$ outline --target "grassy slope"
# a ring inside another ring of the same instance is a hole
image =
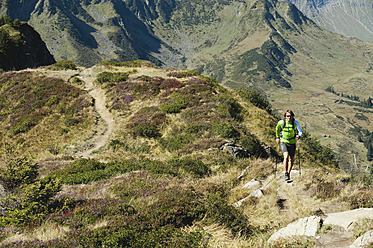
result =
[[[84,160],[74,159],[74,163],[64,160],[64,155],[72,155],[68,148],[55,155],[46,153],[45,149],[50,143],[50,139],[64,147],[84,138],[95,126],[90,122],[86,127],[81,123],[70,127],[68,134],[56,135],[57,130],[66,124],[63,114],[56,112],[57,106],[48,107],[53,114],[22,135],[25,140],[23,144],[36,144],[31,152],[44,160],[39,162],[42,176],[60,177],[64,184],[58,198],[65,196],[72,197],[67,206],[71,209],[61,213],[49,213],[51,218],[38,224],[34,227],[29,225],[21,228],[18,235],[14,235],[15,229],[9,228],[2,233],[2,241],[8,244],[22,239],[30,248],[41,242],[58,247],[74,246],[81,242],[86,244],[126,242],[128,236],[137,245],[161,243],[171,245],[179,243],[184,247],[200,246],[210,234],[209,247],[224,243],[231,247],[265,247],[269,234],[298,218],[311,215],[315,204],[326,212],[330,212],[362,206],[369,206],[370,195],[365,195],[365,200],[355,201],[366,193],[363,188],[358,189],[351,183],[339,183],[341,178],[350,178],[332,167],[314,159],[305,142],[302,148],[302,164],[304,177],[297,179],[297,187],[292,188],[282,184],[282,177],[273,181],[274,158],[269,159],[252,157],[247,159],[236,159],[227,153],[216,148],[224,141],[232,139],[231,126],[239,132],[238,142],[246,146],[259,149],[261,143],[255,143],[256,139],[274,148],[273,132],[276,120],[265,111],[255,107],[232,90],[221,86],[207,78],[193,75],[184,70],[165,70],[152,67],[94,66],[90,76],[98,76],[103,72],[127,72],[130,78],[125,82],[105,82],[96,86],[105,89],[109,101],[107,105],[115,117],[115,128],[110,137],[111,141],[95,153],[95,157],[112,163],[100,163],[96,160]],[[265,196],[260,199],[253,198],[234,211],[231,204],[249,195],[251,191],[243,190],[242,185],[254,178],[262,182]],[[67,81],[73,75],[78,75],[79,71],[54,71],[39,69],[35,76],[42,74]],[[160,110],[173,102],[181,108],[179,113],[165,113]],[[279,211],[278,192],[288,199],[286,206],[290,211]],[[135,129],[141,123],[149,127],[153,124],[160,132],[138,132],[145,129]],[[239,236],[236,229],[254,231],[255,235]],[[85,96],[83,92],[63,82],[65,87]],[[234,101],[243,107],[241,111],[232,111]],[[236,178],[247,168],[242,181]],[[35,87],[33,81],[28,81],[28,87]],[[289,241],[300,245],[307,241]],[[37,85],[46,80],[39,76]],[[182,99],[178,98],[176,92],[183,92]],[[20,151],[30,151],[24,145]],[[131,207],[139,212],[133,215]],[[68,102],[74,103],[77,95]],[[72,202],[80,202],[75,208]],[[70,133],[76,137],[66,138]],[[88,107],[87,115],[93,111]],[[325,170],[332,174],[325,176]],[[277,174],[281,174],[281,165]],[[67,99],[70,94],[63,94]],[[127,205],[132,206],[125,211]],[[24,228],[30,230],[23,233]],[[10,74],[4,73],[2,77]]]
[[[6,72],[1,75],[1,126],[2,130],[1,140],[17,146],[22,153],[31,154],[35,155],[39,159],[51,157],[51,152],[57,154],[71,146],[73,147],[92,136],[94,131],[91,128],[94,123],[94,114],[92,106],[92,100],[85,92],[80,89],[68,84],[62,79],[54,77],[46,77],[41,74],[24,71],[25,72]]]

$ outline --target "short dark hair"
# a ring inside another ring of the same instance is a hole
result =
[[[286,110],[284,114],[284,117],[286,117],[286,114],[289,113],[290,113],[291,117],[293,118],[295,116],[292,110]]]

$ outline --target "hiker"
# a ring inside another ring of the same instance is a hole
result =
[[[281,150],[283,154],[284,158],[283,163],[285,174],[285,181],[290,180],[290,173],[294,163],[294,157],[296,149],[296,144],[297,140],[301,137],[303,133],[299,124],[299,122],[294,119],[294,113],[290,110],[286,110],[284,115],[284,119],[279,121],[276,127],[276,140],[277,144],[281,146]]]

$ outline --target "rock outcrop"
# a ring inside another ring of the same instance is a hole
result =
[[[281,229],[276,232],[269,238],[268,242],[274,242],[281,239],[286,239],[291,238],[297,236],[302,236],[311,237],[316,239],[320,239],[321,234],[317,233],[323,225],[339,226],[343,228],[345,232],[349,232],[354,223],[362,219],[373,219],[373,208],[362,208],[349,211],[342,212],[336,213],[331,213],[324,216],[312,216],[303,218],[296,221]],[[373,230],[370,230],[363,235],[358,238],[352,243],[348,245],[343,247],[355,248],[360,247],[365,247],[373,243]]]

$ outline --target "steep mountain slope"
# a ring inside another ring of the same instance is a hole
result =
[[[306,15],[313,20],[319,25],[331,31],[347,36],[357,37],[358,38],[365,41],[373,41],[373,7],[370,0],[356,0],[352,1],[346,0],[285,0],[294,4]]]
[[[0,68],[4,70],[17,69],[22,69],[48,65],[55,63],[55,61],[53,57],[47,49],[45,44],[40,37],[40,35],[31,27],[26,23],[22,23],[18,21],[13,22],[8,18],[0,18]]]

